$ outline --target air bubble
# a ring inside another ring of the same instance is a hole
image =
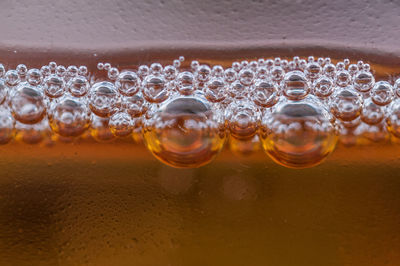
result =
[[[250,69],[249,69],[245,68],[247,69],[242,69],[239,73],[239,79],[241,83],[245,86],[250,86],[252,84],[255,77],[255,73]]]
[[[324,99],[328,97],[332,94],[334,89],[333,82],[329,77],[325,76],[321,76],[320,78],[316,80],[314,85],[313,87],[313,91],[314,95],[322,99]]]
[[[308,95],[310,88],[309,90],[309,85],[305,76],[303,72],[297,71],[293,71],[286,73],[285,77],[283,81],[283,93],[288,99],[293,100],[300,100],[304,98]]]
[[[170,65],[166,65],[168,66],[164,67],[163,74],[166,79],[170,81],[175,79],[178,71],[177,70],[174,66]]]
[[[57,98],[62,96],[64,92],[64,88],[65,84],[64,80],[60,77],[56,75],[50,75],[44,79],[44,86],[43,84],[45,94],[49,97],[52,98]]]
[[[131,133],[133,128],[132,125],[132,121],[131,117],[128,113],[121,111],[123,112],[118,112],[114,114],[110,117],[109,124],[110,129],[113,134],[118,137],[123,137],[127,136]]]
[[[100,117],[96,115],[92,114],[90,130],[91,135],[96,141],[101,142],[108,142],[116,138],[114,135],[111,131],[109,127],[109,118]]]
[[[400,138],[400,99],[397,99],[391,103],[388,109],[387,128],[389,132],[395,136],[395,137]]]
[[[309,78],[310,80],[314,80],[318,78],[319,77],[322,70],[321,66],[316,62],[311,62],[307,64],[305,69],[305,73],[308,79]]]
[[[139,66],[138,70],[138,74],[142,79],[149,74],[150,71],[149,67],[145,65],[140,65],[142,66]]]
[[[89,102],[90,108],[97,116],[104,117],[108,117],[112,115],[112,114],[116,112],[115,105],[118,100],[116,95],[118,95],[117,90],[113,84],[104,80],[103,82],[99,82],[94,84],[90,90],[89,97]]]
[[[27,73],[27,82],[33,86],[37,86],[40,85],[43,79],[41,71],[38,69],[32,68],[34,69],[30,69]]]
[[[15,70],[8,70],[5,75],[5,81],[7,85],[12,87],[18,85],[20,81],[20,78],[17,71]]]
[[[372,88],[375,82],[375,80],[373,76],[370,72],[361,71],[357,73],[354,78],[354,88],[360,92],[364,93],[370,91]]]
[[[64,137],[76,137],[84,133],[89,126],[90,118],[90,111],[85,102],[78,98],[68,96],[62,98],[58,101],[52,102],[48,114],[50,125],[53,131]]]
[[[360,115],[362,107],[363,101],[361,97],[358,92],[351,87],[347,87],[345,88],[337,88],[337,89],[332,96],[331,106],[330,106],[332,114],[339,119],[343,121],[350,121],[356,118]]]
[[[117,68],[113,67],[109,69],[107,75],[109,79],[113,81],[116,80],[119,74],[119,70]]]
[[[271,79],[276,82],[280,82],[284,77],[285,73],[282,67],[278,66],[274,66],[271,70]]]
[[[226,114],[227,126],[230,131],[232,137],[239,139],[246,139],[253,138],[256,133],[258,129],[258,125],[259,113],[256,107],[251,102],[247,101],[240,101],[238,102],[232,102],[226,110]]]
[[[67,71],[65,67],[61,65],[57,66],[56,70],[56,74],[61,77],[63,77],[66,73]]]
[[[260,79],[262,80],[256,80],[252,91],[251,92],[251,97],[255,104],[259,105],[258,106],[267,108],[271,107],[277,103],[278,102],[280,93],[279,94],[278,86],[274,83],[272,81],[268,80]]]
[[[372,89],[371,93],[371,97],[372,101],[378,105],[384,106],[385,105],[389,104],[392,100],[394,95],[392,85],[386,81],[380,81],[376,83]]]
[[[3,78],[6,72],[4,65],[0,63],[0,78]]]
[[[19,76],[21,77],[19,78],[24,78],[26,75],[28,70],[26,66],[26,65],[23,64],[19,64],[16,68],[17,71]]]
[[[234,82],[237,78],[237,73],[234,69],[230,68],[229,68],[224,71],[224,78],[226,82],[230,83]]]
[[[14,119],[9,109],[3,106],[0,106],[0,144],[5,144],[11,141],[15,133],[14,127],[15,123]]]
[[[395,93],[397,97],[400,97],[400,78],[399,78],[395,81],[394,86],[393,88]]]
[[[212,78],[207,84],[205,90],[205,97],[211,102],[219,102],[225,99],[227,91],[226,85],[222,78]]]
[[[162,65],[159,63],[153,63],[152,65],[151,63],[150,69],[150,73],[154,75],[160,75],[162,73],[163,69]]]
[[[287,167],[296,168],[304,168],[313,166],[320,163],[334,150],[337,139],[334,128],[330,121],[331,119],[329,112],[324,109],[320,104],[308,97],[303,100],[294,102],[290,101],[279,103],[271,115],[266,115],[262,121],[262,127],[261,142],[267,154],[276,162]]]
[[[154,103],[160,103],[164,101],[169,98],[169,93],[166,87],[166,83],[165,79],[161,76],[149,75],[144,79],[142,84],[143,94],[144,98],[149,102]]]
[[[27,83],[21,83],[12,93],[10,99],[11,108],[15,119],[20,122],[26,124],[34,124],[42,120],[46,114],[46,110],[44,102],[44,98],[40,88],[32,86]]]
[[[7,97],[8,93],[8,88],[5,83],[4,79],[0,79],[0,104],[3,104],[5,101]]]
[[[140,93],[136,94],[136,95],[128,97],[123,97],[121,100],[122,104],[122,108],[126,110],[132,117],[139,117],[145,114],[147,110],[147,107],[145,102],[144,99]]]
[[[132,96],[136,94],[140,89],[140,84],[141,82],[139,78],[135,72],[129,71],[124,71],[119,74],[117,79],[116,80],[115,85],[121,94],[125,96]]]
[[[374,103],[371,99],[367,99],[364,103],[362,109],[361,116],[361,120],[366,123],[370,125],[372,125],[380,123],[384,118],[384,109],[380,106]]]
[[[345,87],[349,85],[351,81],[351,77],[348,71],[344,70],[339,70],[336,74],[336,79],[335,81],[337,85],[341,87]]]
[[[211,71],[210,67],[209,67],[206,65],[200,65],[197,70],[196,75],[196,79],[201,82],[206,82],[208,81],[210,77]]]
[[[87,79],[83,76],[76,76],[69,80],[69,81],[67,84],[67,88],[71,95],[75,97],[82,97],[86,95],[89,89],[89,83]]]
[[[185,71],[186,72],[182,72],[177,76],[176,87],[177,90],[180,94],[185,95],[189,95],[193,94],[195,90],[194,83],[194,76],[191,72]]]
[[[199,167],[208,163],[219,153],[223,146],[225,138],[224,132],[221,132],[221,125],[210,106],[202,99],[195,97],[187,96],[173,99],[163,104],[151,120],[147,122],[143,130],[144,134],[144,139],[147,147],[157,159],[171,166],[183,168],[192,167]]]

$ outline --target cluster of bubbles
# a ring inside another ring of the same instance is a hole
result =
[[[217,65],[211,66],[194,61],[183,68],[184,58],[180,57],[167,66],[156,63],[122,71],[108,63],[98,63],[97,69],[105,72],[107,76],[103,78],[96,77],[88,71],[86,66],[63,66],[52,62],[38,69],[29,69],[23,64],[8,70],[0,63],[0,143],[5,144],[15,139],[28,143],[38,143],[49,137],[68,142],[78,137],[92,137],[98,141],[109,141],[119,137],[133,136],[136,141],[142,140],[156,158],[174,167],[198,167],[211,161],[227,142],[233,152],[239,154],[248,154],[262,148],[275,161],[288,167],[299,168],[308,167],[318,164],[333,151],[338,139],[345,145],[357,144],[361,137],[375,142],[385,140],[392,136],[400,138],[400,78],[392,84],[386,81],[376,81],[369,65],[361,61],[354,64],[347,59],[334,63],[330,58],[306,59],[295,57],[290,61],[279,58],[250,61],[234,62],[227,68]]]

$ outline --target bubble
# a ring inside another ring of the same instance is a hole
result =
[[[393,86],[396,96],[399,97],[400,97],[400,78],[399,78],[395,81],[394,86],[394,88]]]
[[[221,122],[216,118],[216,114],[207,103],[199,98],[190,96],[174,98],[166,102],[161,107],[151,120],[147,121],[143,128],[144,136],[144,140],[147,147],[157,159],[171,166],[180,168],[199,167],[212,161],[222,148],[225,140],[225,135],[221,128]]]
[[[256,75],[257,79],[269,79],[269,72],[267,68],[265,67],[261,67],[257,69]]]
[[[330,63],[328,63],[324,66],[323,71],[323,73],[328,77],[332,79],[334,79],[336,75],[336,66]]]
[[[271,70],[271,79],[276,82],[280,82],[284,77],[285,73],[282,67],[278,66],[274,66]]]
[[[0,106],[0,144],[5,144],[11,141],[15,133],[14,127],[15,123],[14,119],[9,109],[3,106]]]
[[[92,114],[90,130],[91,135],[96,141],[101,142],[108,142],[114,139],[115,137],[113,133],[111,131],[109,127],[109,118],[100,117],[96,115]]]
[[[166,83],[165,79],[161,76],[149,75],[143,80],[142,85],[143,95],[145,99],[149,102],[154,103],[160,103],[164,101],[169,98],[169,93],[166,87]]]
[[[375,104],[371,99],[367,99],[364,103],[362,109],[361,116],[361,120],[366,123],[370,125],[373,125],[381,122],[384,118],[384,109],[380,106]]]
[[[316,62],[311,62],[306,65],[305,72],[307,78],[313,80],[317,79],[319,77],[322,70],[321,66]]]
[[[197,71],[197,70],[200,65],[201,64],[197,61],[192,61],[191,64],[191,68],[193,71]]]
[[[220,77],[218,78],[224,77],[224,69],[223,67],[219,65],[214,65],[216,66],[213,66],[211,74],[215,77]]]
[[[7,97],[8,93],[8,89],[5,83],[4,79],[0,79],[0,104],[3,104],[5,101]]]
[[[114,80],[118,78],[117,77],[119,76],[119,70],[117,68],[113,67],[109,69],[107,75],[110,80]]]
[[[112,133],[116,136],[120,137],[124,137],[127,136],[132,133],[132,128],[133,130],[131,117],[128,113],[121,111],[123,112],[118,112],[114,114],[110,117],[109,124],[110,129]]]
[[[104,64],[101,62],[100,61],[97,65],[97,69],[99,70],[103,70],[104,68]]]
[[[19,64],[16,68],[17,71],[19,76],[22,78],[26,76],[28,70],[26,66],[27,65],[21,64]]]
[[[89,83],[87,79],[83,76],[76,76],[72,78],[71,78],[67,84],[67,88],[71,95],[75,97],[82,97],[87,94],[87,93],[89,89]]]
[[[53,98],[57,98],[62,96],[64,92],[65,83],[63,79],[60,77],[56,75],[53,74],[45,78],[43,84],[44,92],[48,97]]]
[[[234,69],[230,68],[229,68],[225,70],[224,75],[224,80],[229,83],[230,83],[234,82],[237,78],[237,73]]]
[[[209,67],[206,65],[200,65],[197,70],[196,75],[196,79],[201,82],[206,82],[208,81],[210,77],[211,71],[210,67]]]
[[[246,156],[250,155],[255,152],[259,151],[261,148],[260,141],[258,135],[255,135],[255,136],[249,139],[242,139],[232,138],[232,136],[229,140],[229,148],[232,153],[239,156]]]
[[[271,107],[277,103],[279,99],[280,94],[278,88],[278,86],[270,80],[262,79],[258,79],[260,80],[256,80],[252,91],[251,92],[251,97],[255,104],[262,107],[267,107],[265,108]]]
[[[141,83],[140,79],[135,72],[129,71],[122,71],[118,76],[116,80],[115,85],[120,93],[125,96],[132,96],[139,92],[140,88],[140,83]]]
[[[104,81],[100,82],[94,84],[91,88],[89,94],[89,105],[92,112],[101,117],[108,117],[112,115],[112,114],[116,112],[115,105],[118,100],[117,95],[118,95],[117,90],[111,82]]]
[[[85,102],[78,98],[66,96],[57,101],[52,102],[48,114],[50,125],[53,131],[64,137],[76,137],[84,133],[88,129],[90,122],[90,111]]]
[[[245,68],[247,69],[242,69],[239,73],[239,79],[241,83],[245,86],[248,86],[252,84],[255,77],[255,73],[250,69],[249,69]]]
[[[104,70],[108,71],[109,69],[110,71],[111,65],[110,63],[104,63]]]
[[[179,61],[183,62],[185,59],[185,57],[183,56],[179,56]]]
[[[138,70],[138,74],[142,79],[149,74],[150,71],[149,67],[145,65],[140,65],[142,66],[139,66]]]
[[[154,75],[160,75],[162,73],[163,69],[162,65],[159,63],[153,63],[152,65],[151,63],[150,69],[150,73]]]
[[[375,82],[375,80],[373,76],[370,72],[361,71],[357,73],[354,78],[354,88],[360,92],[364,93],[370,91],[372,88]]]
[[[42,76],[43,76],[45,77],[51,74],[51,69],[47,66],[42,66],[40,72],[41,70]]]
[[[42,120],[46,113],[46,110],[44,102],[44,98],[40,88],[32,86],[27,83],[22,83],[17,86],[15,90],[13,90],[10,100],[11,109],[15,119],[20,122],[26,124],[34,124]]]
[[[51,72],[55,73],[56,68],[57,66],[56,62],[52,62],[54,61],[50,62],[48,66]]]
[[[360,115],[362,107],[363,101],[361,97],[358,92],[351,87],[347,87],[345,88],[336,88],[336,90],[332,96],[332,100],[330,106],[331,111],[334,116],[343,121],[350,121],[356,118]]]
[[[233,138],[242,139],[246,139],[253,138],[256,133],[257,133],[258,127],[259,112],[258,111],[254,104],[248,101],[244,100],[245,101],[232,102],[226,110],[226,114],[227,126]]]
[[[351,76],[353,76],[357,74],[359,70],[357,65],[355,64],[351,64],[348,66],[348,70]]]
[[[387,127],[388,131],[395,136],[395,137],[400,138],[400,99],[397,99],[391,103],[388,109]]]
[[[219,102],[225,99],[227,90],[226,84],[224,82],[222,78],[212,78],[207,84],[205,90],[205,97],[211,102]]]
[[[238,62],[233,62],[232,65],[232,69],[233,69],[237,72],[239,72],[241,68],[241,64]]]
[[[336,79],[335,81],[337,85],[341,87],[345,87],[349,85],[351,81],[351,77],[348,71],[344,70],[341,70],[336,73]]]
[[[27,81],[30,85],[35,86],[37,86],[41,84],[42,80],[42,74],[40,70],[35,68],[31,69],[27,72]]]
[[[181,64],[181,61],[179,60],[173,60],[173,66],[177,68],[180,68]]]
[[[380,82],[376,82],[372,89],[371,93],[371,97],[372,101],[378,105],[384,106],[385,105],[389,104],[392,100],[394,96],[393,89],[391,85],[391,84],[386,81],[378,81]]]
[[[262,121],[262,133],[260,136],[263,147],[267,154],[276,162],[284,166],[294,168],[304,168],[313,166],[320,163],[334,150],[337,139],[334,128],[330,121],[331,119],[329,112],[321,105],[316,101],[309,97],[305,99],[296,102],[288,101],[279,103],[271,115],[266,115]]]
[[[288,99],[293,100],[300,100],[304,98],[308,95],[310,89],[305,76],[302,72],[298,71],[293,71],[286,73],[286,74],[283,81],[283,93]]]
[[[4,65],[0,63],[0,78],[4,77],[4,76],[6,72]]]
[[[20,82],[20,78],[17,71],[15,70],[8,70],[5,75],[5,81],[7,85],[12,87],[18,85]]]
[[[176,88],[179,93],[183,95],[189,95],[193,94],[195,90],[194,83],[194,75],[190,72],[186,71],[178,74],[176,82]]]
[[[170,65],[168,65],[164,68],[163,73],[163,74],[166,79],[170,81],[175,79],[178,71],[177,70],[174,66]]]
[[[88,74],[88,70],[86,66],[82,65],[83,66],[80,66],[78,71],[78,75],[85,76]]]
[[[316,80],[314,85],[313,90],[314,95],[320,98],[326,98],[330,96],[333,92],[334,88],[332,79],[326,76],[322,76]]]
[[[63,77],[66,73],[67,71],[65,67],[61,65],[57,66],[56,70],[56,74],[61,77]]]
[[[122,100],[122,107],[133,117],[139,117],[144,114],[147,110],[147,108],[144,99],[140,93],[137,94],[129,97],[123,97]]]
[[[42,119],[39,123],[33,124],[29,124],[29,125],[21,123],[17,121],[17,122],[15,126],[17,132],[16,133],[15,139],[18,141],[33,145],[42,142],[47,136],[48,138],[50,133],[48,121],[47,119]]]
[[[234,98],[241,99],[245,97],[247,95],[248,91],[248,87],[244,86],[239,80],[236,80],[230,85],[227,92],[232,97],[227,97],[224,99],[231,100],[230,98]]]

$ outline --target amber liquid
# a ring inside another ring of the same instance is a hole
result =
[[[270,160],[260,148],[255,152],[247,151],[245,156],[226,149],[210,164],[196,169],[175,169],[159,162],[146,149],[143,144],[135,144],[130,140],[101,143],[86,139],[70,143],[58,141],[53,145],[30,145],[15,141],[0,148],[0,265],[149,265],[153,266],[178,265],[280,266],[341,265],[400,265],[400,195],[400,146],[395,143],[370,143],[348,147],[340,145],[326,161],[312,168],[296,170],[283,167]],[[394,65],[384,59],[371,63],[378,77],[388,78],[388,74],[395,74]],[[225,59],[221,58],[211,63],[226,63]]]

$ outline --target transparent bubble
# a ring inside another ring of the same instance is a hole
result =
[[[111,131],[109,127],[109,118],[100,117],[96,115],[92,114],[90,130],[91,135],[96,141],[101,142],[108,142],[116,138],[114,135]]]
[[[308,94],[310,90],[309,85],[305,76],[303,72],[299,71],[293,71],[286,73],[283,82],[283,93],[288,99],[293,100],[300,100],[306,97]]]
[[[87,94],[87,93],[89,89],[89,83],[85,76],[76,76],[69,80],[69,81],[67,84],[67,88],[71,95],[75,97],[81,97]]]
[[[375,80],[373,76],[370,72],[361,71],[357,73],[354,78],[354,88],[360,92],[365,93],[363,92],[367,92],[371,90],[375,82]]]
[[[229,148],[232,153],[239,156],[247,156],[260,150],[261,150],[261,146],[260,141],[258,135],[255,135],[255,136],[249,139],[242,139],[232,138],[232,136],[229,140]]]
[[[52,61],[53,62],[50,62],[48,66],[51,72],[54,73],[55,73],[57,65],[57,63]]]
[[[282,67],[278,66],[274,66],[271,70],[271,79],[276,82],[277,82],[281,81],[284,77],[285,73]]]
[[[143,97],[140,93],[136,94],[136,95],[128,97],[123,97],[121,103],[122,101],[122,105],[123,109],[125,109],[127,113],[133,117],[139,117],[144,114],[145,114],[147,110],[147,106]]]
[[[267,107],[265,108],[271,107],[277,103],[279,99],[280,93],[278,87],[275,83],[270,80],[262,79],[260,79],[255,81],[255,83],[251,92],[251,97],[255,104],[262,107]]]
[[[351,81],[351,77],[348,71],[344,70],[341,70],[336,73],[336,77],[335,81],[337,85],[341,87],[345,87],[349,85]]]
[[[51,70],[49,66],[42,66],[40,72],[41,70],[42,76],[43,76],[45,77],[51,74]]]
[[[239,81],[245,86],[250,86],[252,84],[255,77],[255,73],[250,69],[246,68],[247,69],[242,69],[239,73]]]
[[[28,70],[26,66],[27,65],[21,64],[19,64],[16,68],[16,69],[18,73],[18,74],[21,78],[26,76]]]
[[[386,81],[378,81],[380,82],[376,82],[372,89],[371,93],[371,97],[372,101],[378,105],[384,106],[385,105],[389,104],[393,99],[394,96],[393,89],[392,85]]]
[[[323,73],[327,76],[332,79],[334,79],[336,75],[336,66],[330,63],[328,63],[324,66],[323,71]]]
[[[89,126],[90,122],[90,110],[86,104],[82,99],[77,98],[69,96],[66,96],[57,101],[52,102],[48,114],[50,125],[53,131],[57,133],[62,136],[69,137],[76,137],[84,133]]]
[[[189,95],[193,94],[195,90],[194,83],[194,75],[190,72],[186,71],[178,74],[176,81],[176,88],[179,93],[183,95]]]
[[[44,98],[40,87],[35,87],[26,83],[22,83],[17,86],[15,90],[13,90],[10,101],[11,108],[15,119],[20,122],[26,124],[34,124],[42,120],[46,113]]]
[[[104,63],[104,70],[108,71],[109,69],[110,71],[111,65],[110,63]]]
[[[143,130],[145,143],[147,147],[157,159],[173,167],[186,168],[199,167],[212,161],[222,148],[225,140],[225,135],[220,123],[216,117],[212,109],[205,101],[195,97],[187,96],[173,99],[164,103],[152,119],[146,122]]]
[[[33,145],[33,144],[37,144],[41,142],[46,138],[49,137],[50,133],[49,124],[47,119],[44,119],[39,122],[34,124],[24,124],[17,121],[15,127],[17,132],[16,133],[15,139],[18,141]]]
[[[207,84],[205,90],[205,97],[211,102],[219,102],[225,99],[227,92],[227,87],[223,79],[221,78],[212,78]]]
[[[227,127],[231,133],[231,137],[239,139],[246,139],[253,138],[256,133],[257,133],[258,127],[259,112],[253,103],[249,101],[243,100],[244,101],[232,102],[226,110],[225,116],[227,121]]]
[[[162,65],[159,63],[154,63],[150,65],[150,73],[154,75],[160,75],[162,73],[163,69]]]
[[[56,70],[56,74],[61,77],[63,77],[66,73],[67,71],[65,67],[61,65],[57,66]]]
[[[213,66],[211,74],[215,77],[219,77],[220,78],[224,76],[224,69],[223,67],[219,65],[214,65],[216,66]]]
[[[5,81],[7,85],[12,87],[18,85],[20,82],[21,81],[17,71],[15,70],[8,70],[5,75]]]
[[[116,80],[115,85],[121,94],[125,96],[132,96],[139,92],[141,83],[140,79],[135,72],[129,71],[125,71],[121,72]]]
[[[150,76],[146,76],[142,83],[142,90],[144,98],[149,102],[154,103],[160,103],[164,101],[169,98],[169,93],[166,86],[166,82],[163,76],[148,75]]]
[[[89,94],[89,105],[92,112],[101,117],[108,117],[115,113],[116,111],[115,107],[118,100],[118,93],[116,87],[110,82],[105,81],[99,82],[94,84],[91,88]]]
[[[211,71],[210,67],[206,65],[201,65],[197,68],[196,75],[196,79],[201,82],[206,82],[208,81],[210,77]]]
[[[14,119],[9,109],[1,105],[0,110],[0,144],[5,144],[11,141],[15,133],[14,127],[15,123]]]
[[[294,102],[288,101],[279,103],[271,115],[266,115],[262,121],[262,132],[260,136],[263,147],[267,154],[276,162],[284,166],[294,168],[304,168],[313,166],[320,163],[334,150],[337,139],[334,128],[330,121],[331,117],[328,111],[313,98],[307,97],[306,99]]]
[[[356,118],[360,115],[362,107],[363,102],[362,98],[358,92],[351,87],[347,87],[345,88],[336,88],[336,90],[332,96],[332,100],[330,106],[331,111],[334,116],[343,121],[350,121]]]
[[[176,68],[180,68],[181,64],[181,61],[179,60],[173,60],[173,66]]]
[[[178,71],[177,70],[174,66],[170,65],[168,65],[164,68],[163,73],[164,77],[168,80],[174,80],[176,77]]]
[[[138,74],[142,79],[149,74],[150,71],[149,67],[145,65],[140,65],[142,66],[139,66],[138,70]]]
[[[384,111],[385,111],[383,107],[376,104],[370,99],[366,99],[364,102],[362,109],[361,116],[361,120],[366,123],[372,125],[380,123],[384,118],[385,114]]]
[[[234,69],[230,68],[229,68],[225,70],[224,75],[224,80],[229,83],[230,83],[234,82],[237,78],[237,73]]]
[[[43,85],[44,91],[47,96],[51,98],[57,98],[62,96],[64,92],[65,83],[63,79],[60,77],[56,75],[50,75],[44,79]]]
[[[78,71],[78,75],[85,76],[88,74],[88,70],[86,66],[82,65],[83,66],[80,66]]]
[[[351,76],[353,76],[357,74],[359,70],[357,65],[355,64],[351,64],[348,66],[348,70]]]
[[[241,68],[241,64],[238,62],[233,62],[232,65],[232,69],[233,69],[237,72],[239,72]]]
[[[239,99],[243,98],[247,95],[248,91],[248,87],[244,86],[239,80],[236,80],[230,85],[227,92],[232,98],[236,98]],[[229,98],[228,96],[227,98]]]
[[[107,73],[108,78],[111,80],[116,80],[119,75],[119,70],[117,68],[113,67],[109,69]]]
[[[307,78],[313,80],[317,79],[320,75],[322,70],[321,66],[316,62],[311,62],[306,65],[305,72]]]
[[[394,135],[395,137],[400,138],[400,99],[397,99],[390,104],[388,109],[387,126],[388,131]]]
[[[191,64],[191,68],[193,71],[197,71],[197,70],[200,65],[201,64],[197,61],[192,61]]]
[[[397,97],[400,97],[400,78],[399,78],[395,81],[394,86],[393,88]]]
[[[256,78],[259,79],[267,79],[271,78],[269,76],[269,72],[267,68],[268,67],[259,67],[256,72]]]
[[[184,56],[179,56],[179,59],[178,60],[182,62],[186,59],[185,58]]]
[[[322,76],[316,80],[314,85],[313,88],[313,94],[320,98],[326,98],[330,96],[333,92],[334,91],[333,80],[326,76]]]
[[[6,72],[4,65],[0,63],[0,78],[4,77],[4,76]]]
[[[5,101],[7,97],[8,93],[8,88],[5,83],[4,79],[0,79],[0,104],[3,104]]]
[[[42,80],[42,74],[40,70],[35,68],[31,69],[27,72],[27,82],[33,86],[37,86],[41,84]]]
[[[103,70],[104,68],[104,64],[101,62],[100,61],[97,65],[97,69],[99,70]]]
[[[131,116],[127,113],[122,111],[123,112],[118,112],[114,114],[110,117],[109,124],[110,129],[112,133],[116,136],[120,137],[124,137],[127,136],[132,133],[133,128],[132,124],[132,120]]]

